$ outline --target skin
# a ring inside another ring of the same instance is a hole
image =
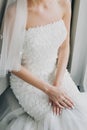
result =
[[[60,46],[58,55],[59,55],[57,66],[57,69],[55,79],[52,85],[51,85],[47,83],[42,80],[41,80],[37,77],[35,77],[28,69],[21,65],[21,70],[19,71],[11,71],[11,73],[12,73],[20,78],[26,82],[41,90],[49,96],[49,102],[51,103],[53,110],[53,112],[57,114],[61,114],[63,108],[67,108],[69,109],[73,108],[74,104],[72,100],[64,91],[65,90],[61,90],[61,85],[66,68],[68,62],[69,54],[69,44],[70,26],[71,12],[71,8],[69,0],[58,0],[60,1],[54,0],[55,1],[51,0],[28,0],[28,13],[26,25],[26,30],[32,27],[36,27],[38,24],[38,26],[47,24],[52,22],[55,21],[62,19],[64,20],[65,25],[67,29],[67,36],[65,40],[61,46]],[[66,101],[62,100],[65,99],[66,99]]]

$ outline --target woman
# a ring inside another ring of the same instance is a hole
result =
[[[46,1],[47,0],[22,0],[16,5],[14,2],[7,10],[6,25],[8,22],[7,31],[6,39],[10,42],[8,52],[6,48],[7,57],[3,56],[4,52],[5,52],[4,47],[2,49],[1,68],[5,67],[2,72],[5,72],[5,70],[9,70],[11,73],[10,79],[11,87],[23,110],[22,113],[20,110],[14,112],[13,111],[14,115],[19,115],[14,119],[12,119],[6,128],[6,130],[16,130],[14,129],[23,130],[87,130],[87,105],[86,101],[87,93],[80,93],[77,88],[75,84],[71,78],[69,73],[66,68],[68,60],[69,54],[69,38],[70,28],[71,8],[69,0],[50,0]],[[24,10],[24,5],[27,1],[27,16]],[[17,66],[18,61],[20,61],[18,58],[22,59],[21,60],[21,66]],[[12,36],[12,31],[16,32]],[[24,22],[26,26],[22,27],[22,23],[24,26]],[[16,24],[18,20],[19,24]],[[9,36],[11,40],[8,40]],[[4,32],[6,32],[5,27]],[[24,29],[22,34],[22,29]],[[21,53],[19,51],[22,49]],[[16,12],[15,14],[14,16],[14,12]],[[13,26],[14,24],[14,28],[12,28]],[[3,64],[6,62],[7,64]],[[24,37],[24,42],[23,40]],[[23,47],[22,45],[23,42]],[[58,62],[57,60],[58,57]],[[9,66],[4,66],[7,65]],[[6,61],[5,60],[6,57]]]

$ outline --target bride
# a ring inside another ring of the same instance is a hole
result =
[[[9,70],[10,74],[11,72],[10,78],[10,82],[11,88],[22,108],[16,110],[11,113],[5,121],[6,125],[6,130],[16,130],[14,129],[21,130],[87,130],[87,101],[86,103],[87,93],[80,93],[70,75],[67,69],[66,70],[69,54],[69,43],[71,12],[71,6],[69,0],[18,0],[7,7],[5,18],[3,36],[3,42],[1,54],[0,65],[0,76],[5,76]],[[14,115],[14,117],[11,116],[11,114]],[[8,122],[6,120],[11,120]]]

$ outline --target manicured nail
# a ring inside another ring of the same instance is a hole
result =
[[[69,110],[76,108],[73,106],[68,108],[71,109]]]
[[[57,112],[58,117],[59,115],[59,113]]]
[[[62,112],[63,111],[60,111],[60,116]]]
[[[75,106],[72,106],[72,109],[75,109]]]
[[[48,104],[51,106],[51,103]]]

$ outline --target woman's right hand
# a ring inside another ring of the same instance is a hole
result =
[[[63,89],[60,88],[62,87],[57,87],[52,86],[48,87],[48,90],[46,92],[46,93],[49,97],[58,107],[62,109],[65,108],[72,109],[74,106],[74,104],[72,100],[71,99]]]

